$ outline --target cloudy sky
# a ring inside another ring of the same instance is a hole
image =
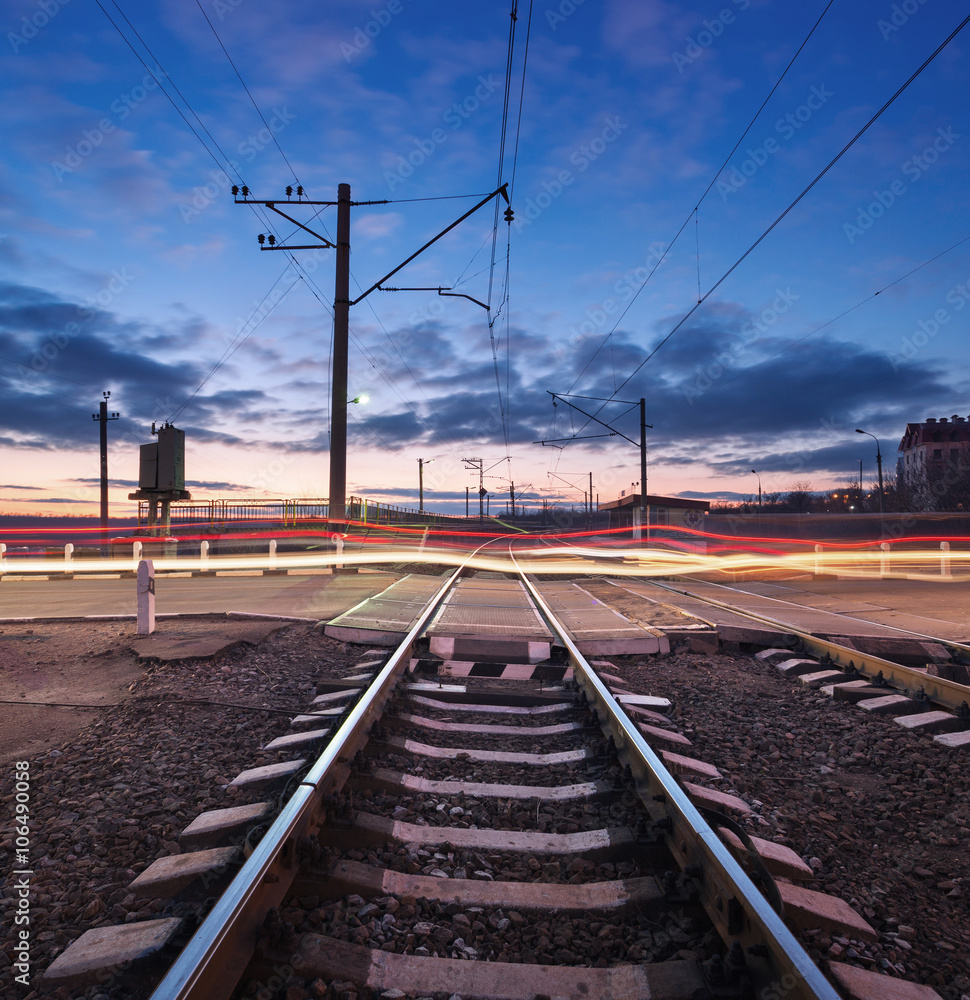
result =
[[[268,210],[233,204],[231,184],[246,184],[259,199],[283,198],[287,184],[325,201],[346,181],[355,201],[390,201],[352,209],[352,297],[361,293],[491,191],[508,182],[515,218],[509,226],[490,202],[395,276],[392,287],[452,290],[470,298],[440,296],[434,291],[373,292],[351,310],[349,394],[370,399],[350,406],[348,493],[417,507],[417,459],[425,460],[426,505],[451,510],[478,481],[461,460],[482,458],[491,492],[579,498],[590,473],[601,501],[639,480],[638,453],[623,437],[599,437],[555,447],[532,442],[607,433],[547,393],[574,393],[572,401],[636,440],[639,397],[647,399],[650,492],[717,498],[751,494],[757,469],[767,492],[805,481],[820,489],[875,470],[875,443],[853,429],[875,433],[890,465],[906,422],[970,412],[970,215],[969,26],[929,59],[970,13],[968,1],[728,0],[547,0],[519,3],[507,89],[511,4],[402,0],[256,3],[252,0],[0,0],[4,136],[0,164],[0,511],[97,512],[98,425],[91,419],[104,390],[121,418],[109,426],[113,512],[124,513],[152,422],[171,420],[187,434],[186,472],[195,496],[316,497],[327,495],[334,256],[330,250],[259,251],[260,232],[293,246],[317,241]],[[332,239],[336,210],[289,206],[292,216]]]

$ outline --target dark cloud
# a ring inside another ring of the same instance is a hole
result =
[[[2,443],[44,449],[54,447],[97,448],[97,430],[90,421],[103,388],[112,391],[110,406],[121,412],[121,420],[111,428],[111,437],[134,443],[147,439],[147,424],[165,420],[197,389],[207,372],[201,364],[184,360],[164,360],[174,348],[194,342],[201,332],[198,319],[188,318],[180,329],[165,332],[135,321],[120,321],[111,311],[64,300],[42,289],[9,283],[0,283],[0,376],[0,430]],[[185,419],[196,422],[191,431],[197,439],[239,445],[243,438],[215,429],[232,422],[264,420],[267,395],[258,389],[234,389],[193,396],[184,411]]]

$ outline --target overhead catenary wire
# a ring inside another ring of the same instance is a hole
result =
[[[215,374],[226,364],[229,359],[248,339],[289,293],[299,280],[299,275],[291,283],[282,294],[244,334],[239,333],[194,391],[188,396],[172,414],[169,419],[169,423],[173,423]],[[243,329],[248,326],[253,317],[259,313],[263,304],[269,297],[290,268],[288,264],[285,270],[266,294],[263,299],[250,316]]]
[[[731,378],[721,381],[706,391],[710,392],[716,391],[740,379],[778,357],[788,350],[841,319],[904,280],[963,244],[970,241],[969,235],[912,268],[904,274],[871,293],[833,317],[762,360],[744,369]]]
[[[194,111],[188,101],[154,55],[151,49],[117,3],[113,0],[114,5],[160,70],[171,83],[174,89],[225,161],[227,166],[236,176],[239,181],[244,180],[233,167],[231,162],[199,117]],[[96,0],[108,19],[145,67],[158,83],[160,88],[212,158],[221,169],[225,169],[219,159],[212,151],[199,133],[178,106],[172,97],[164,89],[154,72],[126,37],[123,32],[100,2]],[[202,9],[202,12],[213,31],[231,65],[260,117],[272,135],[281,155],[299,184],[299,179],[291,165],[263,114],[237,69],[211,22]],[[209,380],[226,362],[231,355],[254,331],[257,327],[252,327],[242,339],[232,345],[216,363],[194,392],[176,410],[169,419],[174,421],[180,415],[188,404]],[[306,275],[305,270],[300,263],[293,255],[289,254],[290,262],[296,269],[299,275]],[[265,214],[257,210],[257,206],[251,204],[251,208],[264,224],[266,228],[270,228],[269,221]],[[273,290],[281,279],[278,279],[264,297],[263,302],[271,295]],[[296,278],[278,302],[291,290],[297,279]],[[314,218],[322,212],[322,207],[314,214]],[[263,316],[257,326],[267,317]],[[254,314],[260,309],[262,302]]]
[[[593,353],[582,370],[573,380],[568,391],[575,387],[599,352],[609,340],[686,228],[692,217],[697,218],[697,211],[762,113],[833,4],[835,0],[828,0],[827,4],[748,123],[696,202],[694,207],[684,220],[673,237],[618,317],[610,330]],[[698,247],[698,299],[700,300],[699,247]]]
[[[738,257],[707,291],[698,302],[689,310],[654,348],[634,369],[615,391],[620,391],[683,325],[712,293],[726,280],[788,215],[898,98],[920,75],[966,25],[970,20],[968,14],[954,30],[950,33],[910,76],[816,175],[747,249]]]
[[[213,25],[198,0],[196,1],[205,18],[251,102],[273,138],[275,144],[297,183],[301,183],[293,167],[259,106],[245,82]],[[388,332],[371,301],[367,299],[367,304],[388,341],[397,354],[408,374],[445,431],[450,434],[450,429],[447,423],[441,418],[400,349]],[[381,366],[377,365],[364,347],[362,341],[354,334],[355,342],[362,353],[380,373],[386,384],[407,400],[406,396],[396,389],[393,377]],[[394,199],[398,202],[410,202],[461,199],[471,197],[481,197],[485,195],[453,195],[406,199]],[[303,277],[308,287],[316,288],[315,284],[302,267],[296,257],[291,252],[289,256],[293,265]],[[314,219],[323,211],[322,207],[313,215]],[[321,302],[326,301],[321,293],[317,297]],[[329,240],[329,233],[324,225],[324,231]],[[352,276],[359,289],[360,285],[356,278]],[[328,306],[327,310],[332,317],[332,312]],[[333,333],[331,328],[331,346]]]
[[[251,92],[208,15],[202,6],[200,0],[196,0],[197,5],[226,57],[263,123],[270,135],[280,154],[286,163],[298,185],[303,185],[296,172],[282,148],[273,130],[253,96]]]
[[[843,146],[774,220],[724,272],[704,294],[677,322],[673,327],[634,368],[613,392],[613,396],[623,389],[636,375],[682,327],[710,296],[751,254],[818,183],[919,76],[970,21],[968,14],[869,119]],[[595,412],[600,413],[607,403],[603,403]]]

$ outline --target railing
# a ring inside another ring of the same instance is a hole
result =
[[[246,525],[260,521],[270,521],[285,527],[305,526],[307,522],[326,521],[329,517],[329,500],[325,498],[277,498],[260,500],[219,498],[206,501],[176,501],[171,504],[169,525],[173,528],[188,526],[226,529],[233,525]],[[467,521],[464,517],[417,510],[358,497],[350,496],[345,507],[346,520],[367,524],[452,525]],[[148,525],[149,501],[138,501],[138,523],[140,529]]]

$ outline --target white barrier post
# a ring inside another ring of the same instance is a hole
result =
[[[890,543],[886,542],[882,542],[880,545],[880,575],[884,576],[888,575],[890,567]]]
[[[338,533],[333,533],[333,538],[336,550],[337,560],[334,565],[334,570],[342,569],[343,567],[342,556],[344,548],[344,541],[342,536]]]
[[[132,546],[132,556],[135,563],[137,564],[142,557],[143,545],[140,541],[135,541]]]
[[[200,545],[200,567],[202,571],[206,571],[208,569],[209,543],[207,540],[203,540]]]
[[[275,570],[277,567],[277,541],[272,538],[269,542],[268,569]]]
[[[941,569],[941,576],[951,576],[950,563],[950,558],[949,554],[950,550],[950,544],[947,540],[940,543],[941,557],[940,556]]]
[[[823,551],[823,547],[819,544],[815,544],[814,549],[815,554],[814,561],[814,575],[820,575],[821,571],[821,555]]]
[[[73,559],[74,547],[73,543],[66,543],[64,547],[64,560],[66,564],[72,563]]]
[[[155,628],[155,579],[154,566],[152,560],[143,560],[139,562],[137,572],[137,634],[144,635],[152,633]]]

